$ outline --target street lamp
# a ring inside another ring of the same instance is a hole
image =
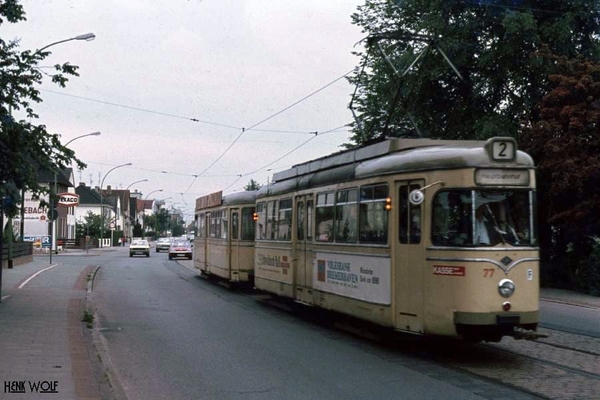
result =
[[[100,230],[101,228],[100,237],[100,243],[99,247],[103,247],[102,245],[104,229],[104,221],[103,200],[103,188],[102,190],[104,180],[108,175],[109,173],[118,168],[119,168],[132,165],[132,163],[125,163],[127,164],[122,164],[114,167],[107,172],[104,176],[101,182],[100,187],[100,205],[101,221],[101,225]]]
[[[91,33],[88,33],[80,35],[74,37],[54,42],[43,47],[37,50],[36,50],[35,54],[39,53],[48,48],[57,44],[58,44],[74,40],[80,40],[91,41],[95,39],[95,34]]]
[[[162,189],[157,189],[159,190],[155,190],[149,193],[148,194],[144,199],[145,200],[147,200],[150,195],[157,192],[161,192],[164,190]]]
[[[51,239],[50,243],[51,247],[50,252],[50,258],[49,262],[52,263],[52,254],[55,250],[57,253],[56,239],[57,239],[55,218],[51,218]],[[101,135],[101,132],[97,131],[94,132],[78,136],[68,141],[63,147],[66,147],[72,142],[79,139],[90,136],[97,136]],[[57,191],[57,170],[55,167],[54,174],[54,194],[56,197]],[[55,217],[54,212],[54,201],[51,197],[51,213],[52,213],[51,217]],[[24,232],[23,230],[20,232]]]
[[[131,231],[130,233],[129,227],[132,222],[134,222],[134,220],[130,214],[131,209],[130,208],[130,204],[127,204],[127,219],[125,223],[126,227],[125,237],[126,236],[130,236]],[[143,179],[141,180],[135,181],[128,185],[125,189],[126,190],[127,190],[132,186],[137,183],[146,182],[149,180],[147,179]]]
[[[66,42],[74,40],[81,40],[90,41],[95,39],[95,34],[91,33],[88,33],[80,35],[71,38],[51,43],[35,51],[32,55],[35,55],[48,48],[55,45]],[[25,187],[22,190],[21,219],[20,232],[21,238],[21,242],[24,236],[24,222],[25,206],[24,202],[25,194]],[[71,140],[72,141],[79,138],[78,137]],[[52,247],[51,250],[49,254],[52,254]],[[51,248],[53,243],[51,241]],[[83,136],[88,136],[87,134]],[[10,107],[9,110],[10,113]],[[51,257],[50,260],[51,263]]]
[[[142,179],[144,180],[140,180],[133,182],[124,189],[127,190],[132,186],[137,183],[146,182],[149,180],[147,179]]]
[[[155,219],[155,230],[158,234],[159,225],[158,220],[159,219],[160,211],[161,210],[160,205],[164,205],[165,204],[165,200],[172,199],[172,196],[169,197],[157,200],[156,202],[158,205],[157,211],[155,213],[156,218]],[[167,211],[167,218],[168,216],[168,209]]]

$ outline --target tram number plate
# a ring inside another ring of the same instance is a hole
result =
[[[492,147],[492,158],[497,161],[507,161],[514,160],[516,150],[513,142],[506,140],[499,140],[493,142]]]

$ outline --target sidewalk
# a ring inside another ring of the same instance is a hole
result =
[[[50,397],[68,400],[83,399],[104,399],[106,391],[99,382],[100,368],[91,340],[91,333],[82,320],[86,308],[87,278],[96,267],[83,265],[72,265],[61,262],[62,255],[55,255],[51,264],[47,255],[34,257],[33,261],[10,269],[2,269],[3,277],[0,308],[0,399],[14,400],[19,399],[42,399]]]

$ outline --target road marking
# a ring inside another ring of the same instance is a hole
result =
[[[6,300],[4,299],[9,299],[7,298],[11,297],[11,295],[7,295],[3,297],[0,299],[0,302]]]
[[[56,264],[51,266],[50,266],[35,273],[18,286],[18,290],[19,289],[23,288],[26,284],[34,278],[41,273],[45,271],[53,268],[61,264]]]

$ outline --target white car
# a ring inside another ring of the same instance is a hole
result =
[[[150,255],[150,246],[148,241],[144,239],[140,239],[136,240],[132,240],[132,241],[129,248],[129,254],[131,258],[135,255],[144,255],[147,257],[151,256]]]
[[[158,239],[155,246],[156,248],[156,252],[164,251],[168,252],[171,245],[173,241],[173,238],[169,237],[160,237],[162,238],[158,238]]]

